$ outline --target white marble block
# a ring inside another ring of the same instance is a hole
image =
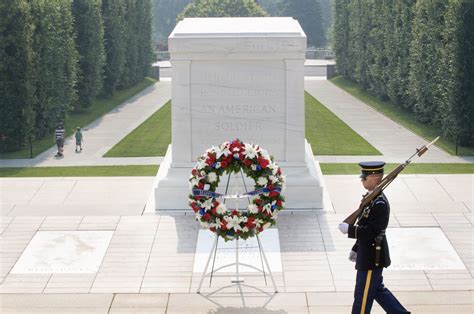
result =
[[[309,209],[322,208],[322,178],[319,166],[314,160],[310,146],[305,142],[304,77],[304,65],[306,45],[306,36],[296,19],[279,17],[275,18],[190,18],[180,21],[168,39],[173,70],[172,85],[172,143],[155,181],[154,191],[147,205],[146,212],[158,209],[187,209],[188,177],[196,159],[209,147],[238,138],[243,141],[258,144],[273,155],[287,177],[287,188],[285,192],[287,208],[296,209],[300,208]]]

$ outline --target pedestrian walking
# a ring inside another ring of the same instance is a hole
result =
[[[75,135],[76,145],[76,150],[75,148],[76,153],[81,152],[82,152],[83,135],[79,126],[78,128],[77,126]]]
[[[64,124],[62,121],[58,122],[58,123],[54,133],[54,137],[57,147],[57,154],[54,156],[57,157],[64,157],[63,153],[65,134]]]
[[[388,267],[391,263],[387,239],[385,232],[389,222],[390,212],[390,206],[387,198],[382,191],[360,213],[355,224],[351,225],[345,222],[340,223],[338,227],[343,234],[348,234],[348,237],[356,239],[356,242],[349,254],[349,260],[356,263],[355,267],[357,271],[352,313],[370,313],[374,299],[388,313],[409,313],[389,290],[384,286],[382,273],[384,268]],[[382,181],[385,162],[362,162],[358,164],[362,167],[360,176],[363,186],[370,192]]]

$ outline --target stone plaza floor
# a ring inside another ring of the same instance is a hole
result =
[[[275,294],[269,278],[247,271],[243,273],[246,285],[241,292],[235,287],[223,288],[231,284],[232,270],[212,279],[211,287],[207,277],[200,294],[196,293],[202,273],[196,267],[196,256],[203,259],[203,252],[197,252],[199,227],[191,211],[141,216],[153,181],[152,177],[122,178],[0,178],[1,204],[0,229],[0,313],[350,313],[355,276],[354,265],[346,258],[353,242],[338,231],[337,224],[356,208],[363,192],[356,175],[326,176],[325,181],[333,207],[322,211],[299,212],[288,209],[280,214],[277,228],[280,253],[266,251],[282,267],[273,273],[279,293]],[[385,284],[412,313],[474,313],[473,286],[474,259],[473,254],[473,175],[402,175],[386,190],[391,206],[391,219],[388,234],[393,264],[384,272]],[[373,313],[383,313],[380,307],[374,303]]]

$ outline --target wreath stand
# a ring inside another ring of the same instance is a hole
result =
[[[244,284],[244,278],[240,277],[240,266],[243,266],[254,269],[263,274],[266,286],[267,284],[267,275],[270,277],[273,285],[274,291],[276,294],[278,291],[276,284],[258,234],[256,236],[262,269],[256,267],[242,262],[239,259],[239,237],[235,237],[232,241],[235,241],[236,261],[218,268],[214,269],[217,252],[219,235],[216,233],[213,245],[204,269],[197,291],[200,295],[202,285],[204,281],[205,277],[209,277],[209,287],[211,286],[213,277],[229,277],[225,275],[220,276],[213,273],[225,268],[235,266],[236,271],[235,274],[235,279],[230,280],[232,284],[218,289],[209,295],[213,294],[223,289],[228,288],[233,286],[237,286],[241,294],[242,290],[241,286],[245,286],[253,288],[265,293],[268,294],[262,290],[253,286]],[[237,203],[236,207],[238,210],[238,205],[239,193],[234,194],[226,198],[235,198]],[[248,193],[242,170],[240,170],[240,173],[246,193]],[[225,193],[227,196],[231,174],[231,172],[228,177]],[[213,259],[211,270],[209,273],[208,271],[211,259]],[[237,179],[235,189],[239,190],[238,181]],[[251,199],[247,197],[249,204]],[[265,269],[265,264],[268,271],[268,274]]]

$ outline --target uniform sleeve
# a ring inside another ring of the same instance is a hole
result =
[[[375,203],[372,208],[369,216],[367,224],[361,226],[349,225],[348,234],[348,238],[363,239],[361,240],[369,239],[373,239],[380,234],[380,232],[386,228],[388,223],[388,212],[387,205],[384,201],[380,200]]]
[[[356,242],[353,246],[351,250],[355,252],[357,252],[358,248],[358,241],[356,241]]]

